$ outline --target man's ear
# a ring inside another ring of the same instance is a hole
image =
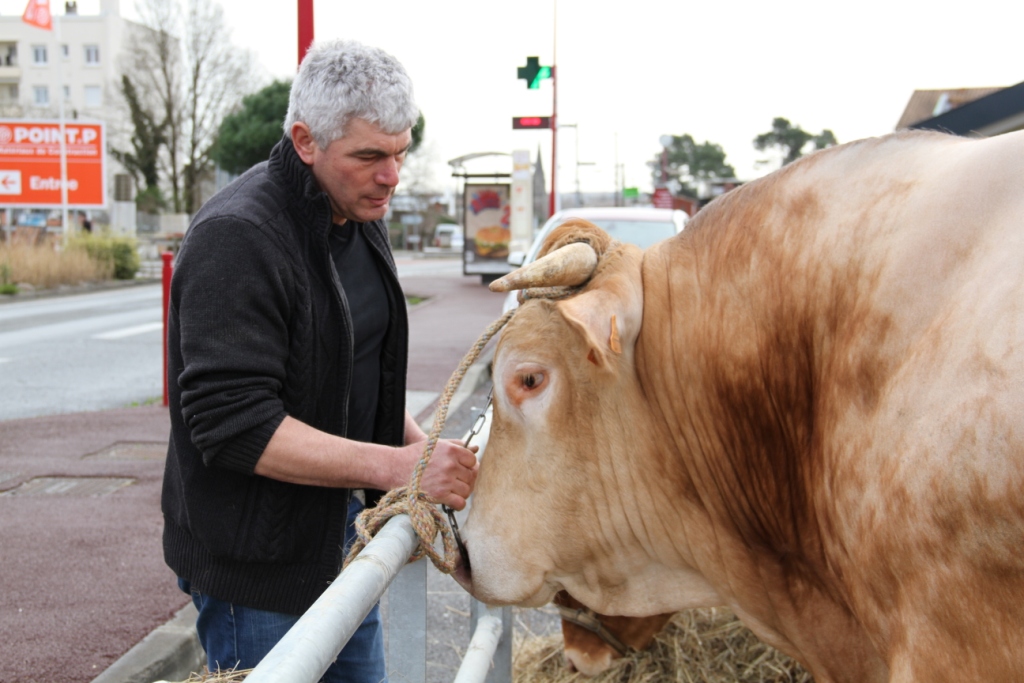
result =
[[[291,129],[291,137],[296,151],[304,163],[308,165],[313,165],[316,153],[318,148],[307,124],[303,122],[299,121],[294,123]]]

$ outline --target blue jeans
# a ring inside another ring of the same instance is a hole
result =
[[[191,596],[199,614],[196,624],[199,639],[207,655],[207,665],[210,671],[254,668],[300,617],[250,608],[220,600],[192,589],[188,580],[178,578],[179,587]],[[324,683],[386,683],[387,679],[379,605],[375,605],[334,662],[320,679]],[[354,538],[352,523],[356,514],[362,510],[362,504],[353,497],[345,537],[346,549]]]

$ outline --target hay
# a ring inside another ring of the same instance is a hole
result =
[[[809,683],[814,679],[795,662],[757,639],[730,611],[722,609],[687,610],[677,614],[649,649],[615,661],[609,670],[595,677],[589,677],[569,671],[563,663],[561,634],[540,637],[526,636],[519,638],[514,648],[513,675],[514,683],[770,683]]]
[[[241,683],[253,669],[239,670],[232,669],[225,671],[209,672],[205,670],[200,673],[192,673],[189,678],[181,683]]]

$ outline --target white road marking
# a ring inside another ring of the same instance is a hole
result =
[[[92,336],[93,339],[106,340],[114,340],[162,329],[163,327],[163,322],[154,322],[120,329],[98,334]]]

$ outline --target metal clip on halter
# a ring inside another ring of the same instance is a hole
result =
[[[458,524],[455,517],[455,513],[453,509],[446,505],[442,505],[442,509],[447,515],[459,552],[465,563],[466,569],[470,569],[469,556],[460,534]],[[486,422],[486,412],[492,401],[493,385],[491,389],[488,393],[484,408],[479,412],[467,437],[465,443],[465,448],[469,447],[474,437],[478,435]]]

